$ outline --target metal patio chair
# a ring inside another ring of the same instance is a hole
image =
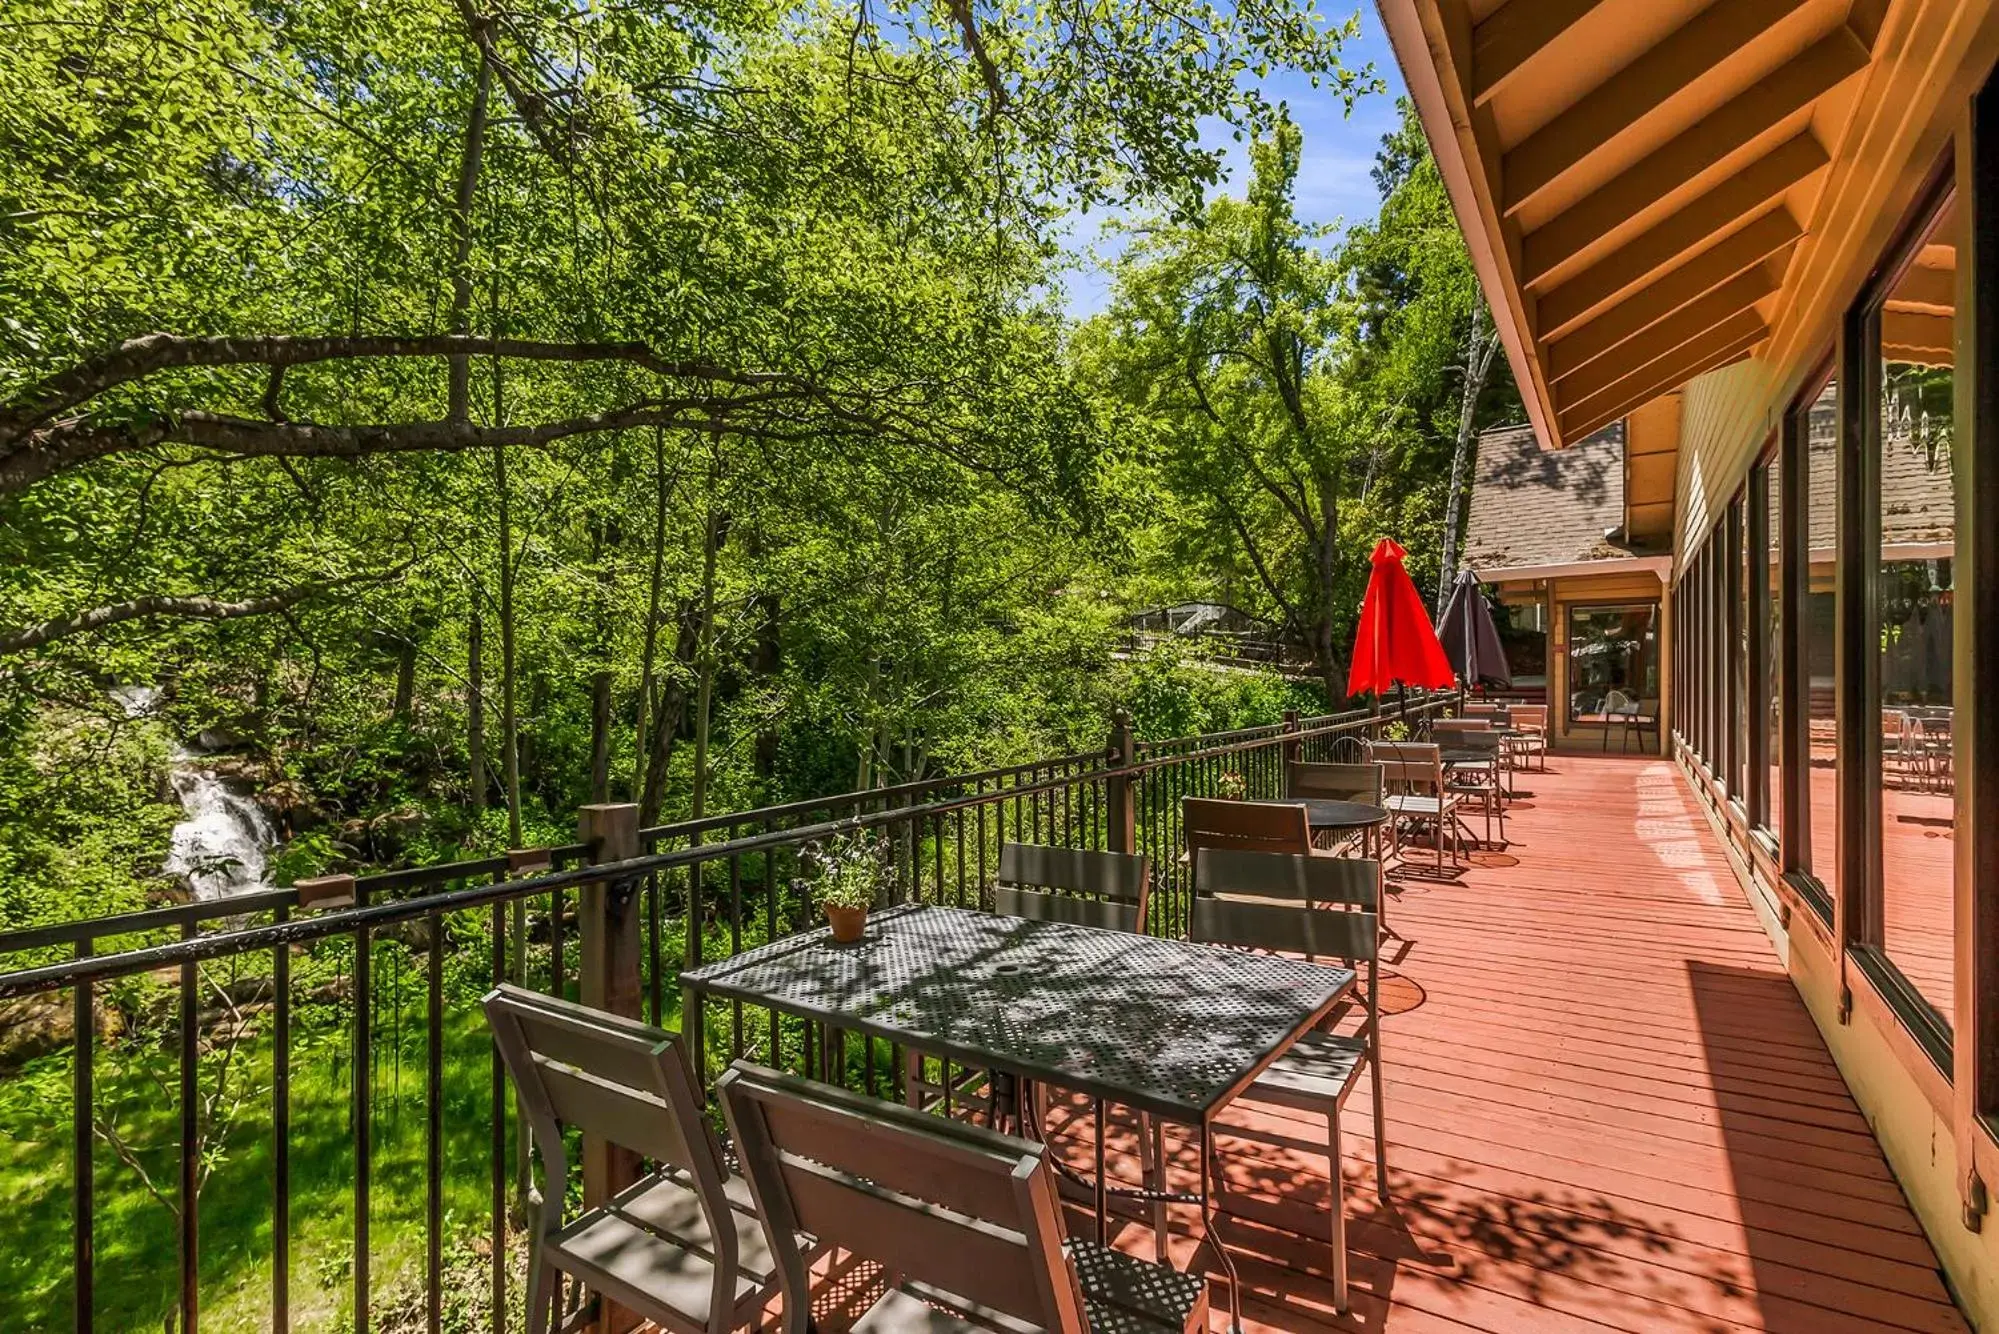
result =
[[[1149,891],[1150,865],[1148,856],[1008,842],[1002,846],[994,891],[995,910],[1003,915],[1055,921],[1110,930],[1143,932],[1146,928]]]
[[[1492,846],[1493,819],[1498,818],[1500,843],[1505,843],[1505,779],[1506,755],[1503,736],[1484,726],[1444,733],[1440,723],[1437,738],[1440,746],[1477,754],[1477,760],[1459,759],[1445,766],[1445,790],[1457,794],[1466,804],[1475,804],[1485,820],[1484,845]]]
[[[597,1293],[677,1334],[720,1334],[752,1323],[772,1292],[778,1269],[745,1181],[730,1172],[708,1125],[697,1080],[677,1035],[646,1024],[504,984],[485,995],[483,1006],[520,1100],[543,1185],[533,1193],[527,1315],[527,1334],[549,1334],[564,1273]],[[601,1138],[659,1164],[659,1169],[596,1207],[564,1219],[571,1181],[565,1130]]]
[[[1378,999],[1378,910],[1381,894],[1381,867],[1376,861],[1206,850],[1197,857],[1191,939],[1206,943],[1338,958],[1351,965],[1365,964],[1364,1020],[1354,1033],[1314,1032],[1303,1037],[1275,1060],[1241,1096],[1242,1100],[1325,1114],[1331,1197],[1332,1272],[1336,1308],[1343,1314],[1349,1307],[1340,1116],[1364,1068],[1371,1078],[1378,1196],[1388,1199]],[[1288,1147],[1288,1138],[1231,1124],[1225,1133]]]
[[[1405,742],[1368,742],[1367,758],[1383,767],[1384,806],[1390,813],[1389,827],[1390,855],[1399,853],[1407,827],[1428,827],[1433,833],[1439,873],[1443,869],[1446,832],[1451,836],[1453,866],[1459,862],[1457,813],[1462,803],[1462,795],[1449,790],[1445,784],[1440,747],[1433,743]]]
[[[853,1327],[861,1331],[936,1334],[1029,1328],[1057,1334],[1188,1334],[1207,1329],[1208,1301],[1204,1280],[1069,1237],[1045,1146],[736,1061],[717,1088],[777,1260],[785,1334],[806,1334],[811,1325],[809,1265],[796,1237],[801,1227],[819,1241],[881,1266],[888,1290]]]
[[[1293,798],[1314,798],[1357,802],[1379,807],[1382,803],[1382,772],[1379,765],[1368,763],[1330,763],[1291,761],[1286,766],[1286,795]],[[1360,830],[1332,840],[1326,850],[1340,852],[1355,846],[1365,854],[1370,853],[1375,831]]]
[[[1136,933],[1145,932],[1149,899],[1150,861],[1147,856],[1033,844],[1007,843],[1002,846],[994,889],[994,911],[1002,915]],[[1018,1093],[1010,1080],[976,1068],[967,1068],[951,1084],[951,1095],[986,1115],[988,1125],[997,1129],[1019,1114]],[[928,1108],[944,1096],[944,1079],[951,1078],[949,1063],[913,1047],[904,1047],[904,1099],[911,1107]],[[944,1068],[938,1080],[931,1079],[925,1063],[938,1059]],[[1045,1110],[1037,1089],[1036,1116]]]
[[[1539,770],[1544,771],[1548,747],[1549,708],[1545,705],[1516,705],[1511,708],[1509,725],[1515,734],[1507,738],[1506,745],[1518,768],[1529,758],[1535,759]]]
[[[1244,801],[1187,797],[1182,799],[1182,825],[1188,858],[1194,857],[1200,848],[1211,847],[1308,855],[1313,852],[1306,809],[1291,803]]]

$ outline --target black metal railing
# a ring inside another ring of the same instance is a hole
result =
[[[1180,847],[1180,800],[1230,791],[1251,798],[1281,796],[1287,759],[1359,759],[1364,740],[1398,724],[1420,735],[1452,695],[1411,700],[1399,713],[1358,711],[1203,736],[1136,743],[1120,728],[1102,751],[638,830],[635,848],[593,842],[355,878],[337,886],[352,903],[323,908],[296,887],[0,935],[1,1006],[47,1005],[66,994],[70,1025],[67,1126],[49,1126],[48,1151],[70,1161],[0,1226],[0,1239],[49,1253],[68,1213],[69,1265],[31,1266],[13,1305],[31,1327],[56,1327],[66,1306],[74,1327],[198,1330],[209,1293],[229,1303],[213,1324],[289,1330],[307,1307],[351,1327],[517,1328],[525,1151],[501,1066],[474,1001],[489,986],[507,980],[576,999],[619,982],[591,976],[581,939],[588,924],[636,917],[639,975],[621,980],[653,1022],[694,1032],[710,1068],[742,1054],[799,1072],[837,1068],[855,1087],[890,1097],[901,1092],[901,1054],[885,1043],[816,1053],[812,1026],[720,1001],[683,1015],[679,972],[812,925],[799,859],[815,842],[869,829],[892,850],[900,899],[983,907],[1005,841],[1146,852],[1155,878],[1149,931],[1184,935],[1192,894]],[[309,1295],[295,1290],[304,1257],[314,1284]],[[245,1272],[260,1243],[265,1282]]]

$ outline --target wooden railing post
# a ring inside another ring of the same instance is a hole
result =
[[[1288,783],[1289,766],[1300,760],[1300,743],[1297,736],[1300,730],[1300,720],[1298,711],[1294,708],[1284,710],[1282,722],[1286,738],[1282,745],[1282,756]]]
[[[630,1018],[641,1017],[640,943],[637,880],[586,885],[579,891],[581,964],[579,977],[581,1000],[587,1005]],[[578,840],[591,846],[590,863],[597,864],[626,860],[640,854],[638,807],[633,804],[595,804],[579,808]],[[584,1205],[595,1208],[638,1179],[641,1167],[637,1154],[595,1136],[586,1136],[583,1146]],[[598,1328],[604,1334],[621,1334],[641,1323],[636,1315],[606,1299]]]
[[[1109,851],[1129,854],[1137,852],[1137,778],[1115,776],[1106,780],[1106,846]],[[1123,767],[1135,758],[1131,721],[1127,713],[1119,710],[1114,716],[1106,753],[1107,763],[1113,767]]]

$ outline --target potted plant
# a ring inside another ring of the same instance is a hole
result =
[[[893,879],[880,845],[863,833],[835,838],[819,854],[819,878],[815,896],[828,920],[833,940],[844,945],[858,942],[863,936],[868,909],[879,899],[884,897]]]

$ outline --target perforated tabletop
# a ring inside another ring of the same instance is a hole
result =
[[[1179,941],[942,907],[908,907],[872,914],[862,943],[836,946],[824,930],[791,937],[684,974],[683,985],[714,997],[740,1000],[910,1045],[969,1064],[1045,1081],[1179,1121],[1202,1122],[1243,1088],[1293,1039],[1317,1023],[1354,983],[1352,970]]]

